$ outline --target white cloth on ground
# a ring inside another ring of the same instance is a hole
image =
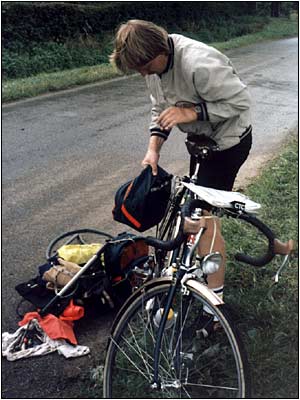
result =
[[[8,361],[14,361],[23,358],[28,358],[28,357],[45,355],[56,351],[60,354],[65,356],[66,358],[82,356],[88,354],[90,351],[87,346],[74,346],[67,343],[64,339],[54,340],[50,339],[46,333],[41,328],[37,320],[33,319],[27,324],[21,327],[15,332],[11,334],[7,332],[2,333],[2,356],[6,357]],[[30,329],[36,329],[39,335],[39,341],[42,343],[31,347],[26,347],[25,343],[22,343],[28,329],[30,323]],[[18,344],[19,350],[14,350]]]

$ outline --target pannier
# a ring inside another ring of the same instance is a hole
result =
[[[165,170],[158,166],[158,173],[156,176],[152,175],[152,170],[151,166],[147,166],[138,177],[122,185],[117,191],[115,197],[115,205],[113,211],[113,218],[117,221],[127,225],[135,229],[140,232],[142,232],[158,224],[162,219],[166,211],[171,192],[171,185],[172,175],[168,174]]]

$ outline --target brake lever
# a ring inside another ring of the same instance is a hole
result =
[[[290,254],[289,254],[285,255],[285,256],[281,265],[274,276],[273,276],[272,280],[274,281],[274,284],[278,284],[279,280],[279,276],[281,272],[286,266],[290,256]]]

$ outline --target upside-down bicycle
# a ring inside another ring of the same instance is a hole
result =
[[[145,283],[130,297],[120,310],[114,322],[108,344],[104,371],[103,398],[250,398],[250,375],[245,351],[237,328],[231,318],[223,301],[207,287],[207,275],[217,270],[221,260],[220,254],[213,252],[204,257],[199,257],[196,250],[205,230],[204,209],[209,210],[212,215],[227,216],[240,219],[257,228],[268,240],[267,251],[261,257],[253,257],[240,253],[235,256],[237,260],[256,266],[263,266],[270,262],[276,254],[284,255],[284,259],[275,277],[275,282],[286,264],[293,247],[292,239],[286,243],[280,242],[272,231],[254,215],[261,206],[239,192],[228,192],[201,187],[195,184],[201,161],[216,149],[211,145],[200,143],[195,139],[187,142],[189,152],[196,157],[196,168],[193,176],[174,179],[174,185],[168,209],[164,218],[159,227],[157,237],[142,237],[155,251],[153,257],[144,270],[139,267],[138,271],[144,278]]]

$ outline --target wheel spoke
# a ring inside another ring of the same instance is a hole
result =
[[[185,386],[195,386],[208,388],[217,389],[228,390],[232,391],[236,391],[240,390],[238,388],[222,386],[212,385],[202,384],[188,383],[184,383]]]

